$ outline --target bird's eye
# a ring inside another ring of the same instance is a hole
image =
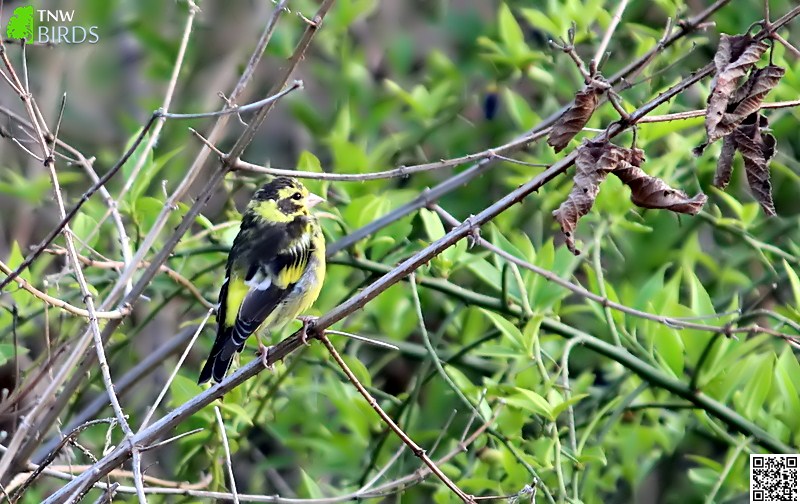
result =
[[[302,199],[302,197],[301,193],[297,192],[291,196],[291,198],[296,201]]]

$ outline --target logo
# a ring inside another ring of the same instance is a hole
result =
[[[34,10],[33,6],[21,6],[16,8],[9,20],[6,33],[8,38],[15,39],[25,39],[29,41],[33,41],[34,35]]]
[[[99,41],[98,26],[84,26],[74,22],[75,10],[59,10],[35,9],[30,5],[16,7],[8,22],[6,36],[10,39],[23,39],[29,44],[33,43],[46,44],[72,44],[87,43],[94,44]]]

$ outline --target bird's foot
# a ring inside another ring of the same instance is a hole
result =
[[[301,331],[299,335],[301,341],[304,345],[309,346],[308,335],[308,328],[309,324],[313,323],[319,318],[312,316],[299,316],[296,318],[302,322]]]
[[[258,343],[259,349],[259,353],[262,362],[265,368],[272,372],[274,371],[274,365],[269,363],[268,359],[270,351],[272,347],[264,345],[260,340]]]

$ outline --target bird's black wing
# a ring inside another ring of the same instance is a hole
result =
[[[217,383],[223,379],[229,368],[234,354],[241,351],[247,339],[289,294],[307,265],[311,246],[302,243],[286,249],[289,238],[285,230],[278,227],[270,227],[254,230],[240,232],[234,243],[227,266],[227,277],[220,293],[220,307],[218,311],[218,334],[209,357],[199,377],[199,384],[213,378]],[[227,309],[232,309],[228,302],[228,295],[231,282],[245,282],[249,288],[241,303],[233,326],[226,326]],[[246,271],[243,278],[236,278],[236,271]]]

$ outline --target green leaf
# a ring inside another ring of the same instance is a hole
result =
[[[51,189],[51,183],[50,176],[44,174],[37,176],[24,176],[11,169],[7,169],[0,180],[0,192],[25,201],[33,205],[40,205],[43,198],[46,198]],[[58,178],[59,182],[62,186],[82,179],[78,173],[67,172],[58,174]]]
[[[312,153],[308,151],[303,150],[300,155],[297,162],[296,169],[300,171],[305,171],[319,173],[323,172],[320,160]]]
[[[301,477],[301,486],[300,497],[307,498],[316,499],[320,499],[324,497],[320,489],[315,480],[308,475],[303,469],[300,469]]]
[[[524,341],[524,337],[519,328],[499,314],[484,309],[480,309],[492,322],[502,334],[508,338],[513,343],[517,345],[520,350],[524,350],[526,346]]]
[[[145,171],[149,170],[153,162],[153,154],[152,149],[145,150],[150,138],[149,133],[146,133],[136,147],[121,169],[124,182],[127,183],[135,175],[137,179],[143,176]],[[129,139],[126,144],[124,151],[126,152],[131,148],[141,132],[141,127]],[[133,174],[134,168],[141,163],[139,174]],[[128,201],[135,201],[135,199],[130,191]],[[131,188],[134,186],[132,182]]]
[[[590,396],[586,392],[581,394],[576,394],[572,395],[569,399],[552,405],[552,414],[554,418],[556,418],[569,407],[575,405],[583,399]]]
[[[221,410],[230,413],[234,416],[236,420],[244,423],[250,426],[254,425],[253,424],[252,417],[241,405],[234,403],[230,401],[222,401],[217,404]]]
[[[800,431],[800,364],[790,348],[786,347],[776,362],[774,382],[782,399],[786,415],[785,415],[788,427],[795,432]]]
[[[138,199],[151,184],[154,180],[159,172],[164,168],[169,161],[183,149],[183,146],[180,146],[159,156],[153,161],[153,155],[151,150],[148,156],[148,160],[142,168],[134,183],[131,187],[129,201],[134,201]]]
[[[366,387],[368,387],[372,385],[371,375],[365,365],[356,357],[349,355],[344,355],[343,359],[359,381]]]
[[[17,284],[14,281],[11,285],[15,287],[9,290],[9,291],[14,302],[20,310],[24,310],[37,300],[32,295],[20,288],[16,288]],[[14,241],[11,246],[11,249],[7,260],[5,261],[7,266],[13,271],[23,263],[24,259],[18,243]],[[31,272],[29,268],[20,273],[19,277],[31,283]],[[2,277],[5,278],[7,274]]]
[[[789,279],[792,291],[795,301],[795,311],[800,313],[800,279],[797,274],[788,263],[785,258],[783,261],[783,265]]]
[[[688,479],[701,487],[710,487],[719,479],[719,473],[709,468],[693,468],[688,471]]]
[[[445,235],[445,229],[438,215],[434,212],[424,208],[419,210],[419,214],[422,220],[426,233],[431,241],[437,240]]]
[[[75,236],[79,239],[81,243],[85,243],[89,248],[95,248],[96,245],[101,234],[97,230],[98,222],[93,218],[80,211],[71,222],[71,229]]]
[[[552,19],[539,9],[535,8],[524,8],[520,10],[522,14],[531,25],[544,31],[549,33],[552,36],[560,36],[564,35],[560,26],[555,24]]]
[[[502,94],[504,103],[506,104],[506,108],[510,116],[519,129],[526,130],[531,128],[540,121],[539,117],[531,108],[523,97],[508,88],[503,88]]]
[[[592,445],[586,449],[581,452],[577,459],[580,463],[585,464],[594,462],[599,463],[603,466],[606,466],[608,462],[604,451],[602,447],[598,445]]]
[[[635,303],[634,307],[641,310],[646,308],[651,299],[659,292],[663,289],[664,283],[664,275],[667,268],[670,267],[670,264],[663,265],[642,285],[637,286]]]
[[[510,54],[518,56],[527,52],[527,46],[524,40],[524,36],[521,29],[509,7],[504,3],[500,5],[498,17],[500,39]]]
[[[747,381],[738,398],[734,397],[734,400],[739,403],[743,414],[747,419],[755,420],[761,408],[769,394],[771,389],[773,374],[773,368],[775,361],[774,354],[769,353],[752,358],[749,365],[753,370],[750,379]]]
[[[350,138],[351,132],[351,127],[350,108],[345,102],[338,107],[338,113],[335,119],[334,123],[330,129],[329,136],[331,142],[342,144],[347,143]]]
[[[545,398],[535,392],[523,388],[515,387],[517,394],[504,398],[508,404],[525,409],[531,412],[542,416],[550,420],[555,420],[552,408]]]
[[[178,373],[174,378],[170,388],[170,405],[174,407],[180,406],[199,394],[203,392],[203,388],[194,381]]]
[[[664,361],[675,377],[681,377],[684,369],[684,346],[683,341],[677,330],[660,324],[649,324],[650,327],[653,332],[654,345],[659,355]]]
[[[501,271],[484,258],[474,255],[465,260],[466,267],[471,271],[484,283],[496,291],[500,293],[502,282],[501,278],[502,274]]]
[[[691,454],[686,455],[687,459],[702,465],[715,471],[720,472],[723,470],[723,465],[719,462],[715,460],[702,456]]]

